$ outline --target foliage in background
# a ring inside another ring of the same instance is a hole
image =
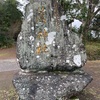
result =
[[[95,31],[98,35],[99,38],[100,36],[100,11],[99,13],[100,9],[100,0],[59,0],[65,11],[68,19],[71,20],[77,19],[78,20],[81,22],[82,22],[82,23],[79,29],[78,30],[78,34],[80,34],[83,38],[84,42],[85,42],[91,39],[92,38],[91,31],[92,30],[96,29],[95,30]]]
[[[0,4],[0,31],[7,31],[12,23],[14,23],[18,20],[21,20],[22,14],[17,8],[17,4],[16,0],[6,0],[5,2]]]
[[[96,36],[95,40],[100,40],[100,14],[96,15],[98,16],[95,16],[94,20],[91,22],[93,22],[92,24],[91,31],[92,29],[95,34],[95,38]]]
[[[13,44],[14,46],[14,40],[8,35],[4,33],[0,34],[0,48],[7,48],[12,46]]]
[[[11,45],[12,45],[12,41],[13,39],[10,33],[9,32],[10,26],[18,21],[21,21],[22,19],[22,14],[17,8],[17,4],[16,0],[6,0],[6,1],[1,3],[0,1],[0,47],[4,46],[8,46],[7,47]]]

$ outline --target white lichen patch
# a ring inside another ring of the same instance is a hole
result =
[[[24,16],[25,12],[25,8],[28,3],[29,5],[29,0],[15,0],[18,2],[18,6],[17,7],[23,14]]]
[[[66,59],[66,63],[69,63],[71,61],[67,60]]]
[[[31,36],[29,37],[31,41],[34,41],[34,38],[35,37]]]
[[[46,27],[43,29],[46,31],[48,31],[48,28]]]
[[[55,38],[56,32],[51,32],[49,33],[48,34],[48,41],[46,41],[47,46],[48,45],[52,44],[52,42],[53,42]]]
[[[30,13],[34,12],[33,11],[33,9],[30,9]]]
[[[79,55],[75,55],[73,59],[74,63],[79,67],[82,65],[81,56]]]
[[[19,38],[21,41],[23,37],[21,36]]]
[[[61,21],[66,20],[67,20],[67,19],[66,15],[62,15],[60,19]]]
[[[17,62],[19,62],[19,59],[17,59]]]
[[[61,46],[58,46],[58,50],[60,47]]]
[[[33,18],[33,13],[30,13],[27,17],[27,19],[28,23],[31,19],[32,16]]]
[[[75,43],[72,48],[75,48],[76,47]]]
[[[34,30],[34,27],[31,27],[31,30]]]
[[[31,53],[34,53],[33,49],[32,51],[31,49]]]
[[[40,56],[36,56],[36,58],[40,58]]]

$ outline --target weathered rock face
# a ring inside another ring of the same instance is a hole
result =
[[[78,93],[82,91],[90,82],[92,78],[88,74],[83,72],[84,71],[81,71],[77,73],[70,73],[72,74],[65,73],[61,74],[63,73],[39,73],[35,74],[31,73],[28,74],[22,73],[17,74],[14,79],[13,82],[15,86],[20,97],[20,99],[18,100],[69,100],[70,97],[74,95],[74,96]]]
[[[26,10],[25,17],[23,21],[22,30],[18,37],[17,48],[17,57],[20,65],[22,69],[33,70],[33,71],[48,70],[62,70],[66,71],[73,70],[76,68],[80,68],[81,67],[85,64],[86,60],[86,55],[84,46],[82,43],[81,39],[75,33],[71,32],[67,29],[66,16],[64,13],[63,9],[61,7],[60,3],[55,0],[34,0],[34,2],[31,0],[29,4],[26,6]]]
[[[86,60],[86,54],[84,46],[82,43],[81,38],[80,38],[74,33],[68,30],[67,25],[67,19],[61,6],[58,0],[30,0],[28,5],[26,6],[25,17],[23,21],[22,30],[18,37],[17,46],[17,56],[20,66],[24,71],[19,72],[13,79],[13,83],[19,95],[19,100],[69,100],[70,97],[78,93],[84,89],[91,81],[92,80],[91,76],[86,73],[80,69],[85,64]],[[28,71],[30,72],[25,72]]]

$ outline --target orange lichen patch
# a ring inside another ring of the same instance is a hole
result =
[[[46,46],[45,42],[43,46],[38,46],[36,50],[36,54],[40,55],[38,54],[42,53],[46,52],[44,53],[48,52],[47,49],[47,44]]]
[[[41,10],[39,6],[38,8],[38,12],[39,14]]]
[[[36,50],[36,54],[40,54],[41,52],[41,46],[38,46]]]
[[[44,34],[43,35],[45,39],[48,35],[48,32],[44,29]]]
[[[39,21],[45,23],[46,23],[46,20],[44,16],[45,14],[45,9],[43,5],[42,7],[40,7],[38,8],[39,20],[36,21],[38,22]]]
[[[39,17],[37,17],[36,22],[38,22],[40,20]]]
[[[38,34],[38,39],[41,39],[39,38],[43,36],[43,34],[44,33],[40,32]]]
[[[43,19],[43,23],[47,24],[46,23],[46,19]]]
[[[44,44],[42,48],[42,52],[47,52],[47,47],[45,43]]]
[[[44,10],[44,6],[42,6],[42,13]]]

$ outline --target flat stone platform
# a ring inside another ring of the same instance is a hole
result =
[[[79,93],[92,81],[92,77],[88,74],[83,71],[79,70],[78,72],[68,73],[57,73],[59,72],[55,73],[51,72],[47,73],[49,72],[41,73],[26,73],[20,72],[16,74],[13,80],[13,83],[16,89],[18,94],[19,94],[20,100],[70,100],[68,99],[72,96],[74,96]]]

